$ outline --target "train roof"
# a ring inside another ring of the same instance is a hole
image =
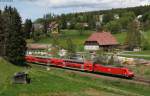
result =
[[[68,59],[64,59],[64,61],[73,62],[80,63],[84,63],[84,61],[82,60],[78,60]]]
[[[47,59],[52,57],[44,56],[35,56],[33,57],[42,58],[46,58]]]

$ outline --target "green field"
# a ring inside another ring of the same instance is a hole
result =
[[[127,54],[136,54],[134,55],[138,54],[145,55],[150,55],[150,50],[143,50],[145,51],[135,52],[124,52]]]
[[[62,30],[61,33],[62,31],[61,37],[60,35],[57,41],[59,42],[59,46],[61,46],[65,48],[66,48],[66,40],[67,38],[71,38],[73,42],[76,46],[76,49],[81,51],[82,49],[83,51],[83,46],[85,41],[90,35],[90,33],[91,35],[93,31],[88,30],[84,31],[84,34],[82,35],[80,35],[78,30]],[[39,43],[52,44],[53,41],[51,37],[45,37],[47,38],[44,37],[40,39],[35,43]]]
[[[63,40],[63,41],[66,40],[62,37],[68,37],[72,38],[73,41],[77,44],[83,44],[86,39],[93,33],[94,33],[94,31],[88,30],[84,30],[83,34],[84,33],[85,34],[81,35],[79,34],[79,30],[62,30],[61,33],[62,31],[62,36],[60,36],[60,40],[64,39]],[[125,37],[126,37],[126,33],[124,32],[125,33],[114,34],[114,35],[117,39],[119,43],[124,43]],[[45,44],[50,43],[52,42],[52,39],[49,37],[44,38],[46,37],[44,37],[40,39],[36,42],[41,43],[47,43]]]
[[[94,31],[88,30],[84,30],[83,35],[80,35],[78,30],[62,30],[62,32],[61,30],[62,34],[59,38],[58,40],[60,45],[65,47],[66,42],[66,38],[69,38],[67,37],[71,38],[74,43],[78,46],[77,49],[78,50],[83,50],[83,45],[84,43],[87,39]],[[114,34],[114,35],[117,39],[120,44],[123,44],[125,42],[126,34],[125,32],[121,32],[123,33]],[[52,38],[50,37],[44,37],[35,42],[38,43],[42,43],[51,44],[52,42]],[[144,36],[146,37],[149,42],[150,40],[150,31],[143,33],[145,34]]]
[[[12,75],[16,72],[25,70],[25,68],[18,67],[9,63],[2,59],[0,59],[0,77],[1,75],[0,82],[0,96],[149,96],[150,92],[149,93],[150,87],[150,86],[140,85],[138,85],[130,83],[125,83],[119,79],[120,80],[115,81],[111,80],[105,80],[101,78],[94,78],[85,76],[81,76],[81,75],[66,71],[65,69],[51,68],[51,70],[50,71],[46,71],[45,68],[34,66],[30,69],[29,74],[31,78],[31,84],[24,85],[16,84],[12,84],[11,81]]]
[[[81,51],[85,50],[83,48],[84,43],[87,39],[94,31],[88,30],[84,30],[83,35],[80,35],[79,31],[77,30],[64,30],[60,31],[63,33],[60,37],[59,35],[58,43],[59,41],[59,45],[65,48],[66,46],[66,38],[71,38],[74,43],[77,47],[77,50]],[[36,43],[40,43],[51,44],[52,42],[52,38],[50,37],[45,37],[47,38],[44,37],[42,38],[37,41],[36,42]],[[124,43],[124,41],[126,34],[124,33],[120,33],[122,34],[115,34],[116,39],[117,37],[118,42],[123,43]]]
[[[83,35],[80,35],[79,31],[77,30],[62,30],[62,32],[61,30],[62,34],[59,38],[58,41],[60,45],[61,46],[65,47],[66,45],[66,38],[69,38],[67,37],[71,38],[74,43],[77,47],[77,50],[82,51],[83,51],[83,47],[84,43],[87,39],[94,31],[88,30],[84,30]],[[126,36],[126,33],[119,33],[121,34],[116,34],[114,35],[117,39],[119,43],[123,44]],[[37,41],[36,42],[36,43],[40,43],[51,44],[52,42],[52,38],[48,37],[44,38],[46,37],[44,37],[42,38]]]

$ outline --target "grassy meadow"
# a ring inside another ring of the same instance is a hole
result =
[[[13,84],[11,83],[11,79],[14,73],[20,71],[24,71],[25,69],[26,68],[19,67],[11,64],[2,59],[0,59],[0,77],[1,75],[0,82],[0,96],[149,96],[150,92],[149,93],[150,87],[150,86],[140,85],[138,85],[130,83],[125,83],[119,79],[115,81],[111,80],[105,80],[101,78],[94,78],[85,76],[81,76],[81,75],[66,71],[66,69],[53,68],[52,67],[50,71],[46,71],[46,69],[44,68],[38,67],[34,65],[32,67],[29,71],[29,74],[31,78],[31,84],[22,85],[20,84]]]

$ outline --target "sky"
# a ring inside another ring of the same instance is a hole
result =
[[[37,20],[35,19],[39,18],[43,17],[43,15],[48,13],[59,14],[66,13],[83,12],[87,11],[104,10],[114,8],[118,8],[131,7],[143,5],[148,5],[150,4],[150,0],[0,0],[0,9],[3,10],[3,8],[7,5],[9,5],[13,7],[16,7],[20,14],[23,20],[23,21],[28,18],[28,19],[32,19],[32,21]]]

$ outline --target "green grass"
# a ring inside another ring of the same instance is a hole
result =
[[[145,51],[135,52],[125,52],[125,54],[134,54],[137,55],[135,54],[146,55],[150,55],[150,50],[143,50]]]
[[[126,37],[126,32],[121,32],[123,33],[114,34],[114,35],[119,43],[122,44],[124,44]]]
[[[141,59],[150,60],[150,57],[138,56],[130,56],[124,55],[123,56],[124,57],[132,58]],[[122,56],[123,55],[121,55],[118,56]]]
[[[11,80],[14,73],[18,71],[23,70],[23,68],[19,67],[13,65],[1,58],[0,59],[0,93],[6,90],[8,86],[11,82],[10,80]]]
[[[150,44],[150,30],[144,33],[146,37],[146,38],[149,42]]]
[[[124,43],[126,39],[126,34],[127,36],[126,32],[121,32],[123,33],[114,34],[114,35],[117,39],[120,44],[123,44]],[[150,30],[148,31],[144,32],[144,37],[145,37],[147,41],[149,41],[150,44]]]
[[[105,80],[101,78],[97,78],[97,79],[90,77],[85,76],[81,76],[81,75],[66,71],[66,69],[53,68],[52,67],[50,71],[46,71],[45,68],[41,68],[36,66],[33,66],[31,70],[30,69],[29,74],[31,78],[31,84],[24,85],[16,84],[12,84],[11,82],[11,78],[14,73],[25,69],[13,65],[9,63],[2,59],[0,61],[0,77],[1,75],[0,82],[0,96],[139,96],[143,95],[145,96],[149,96],[150,92],[149,93],[150,87],[150,86],[138,85],[130,83],[125,83],[121,80],[120,79],[116,81],[110,80]]]
[[[150,50],[144,50],[144,51],[140,51],[140,52],[124,52],[124,55],[123,55],[124,57],[129,57],[129,58],[139,58],[139,59],[146,59],[146,60],[150,60]],[[132,56],[129,56],[128,54],[131,54]],[[126,55],[127,54],[127,55]]]

